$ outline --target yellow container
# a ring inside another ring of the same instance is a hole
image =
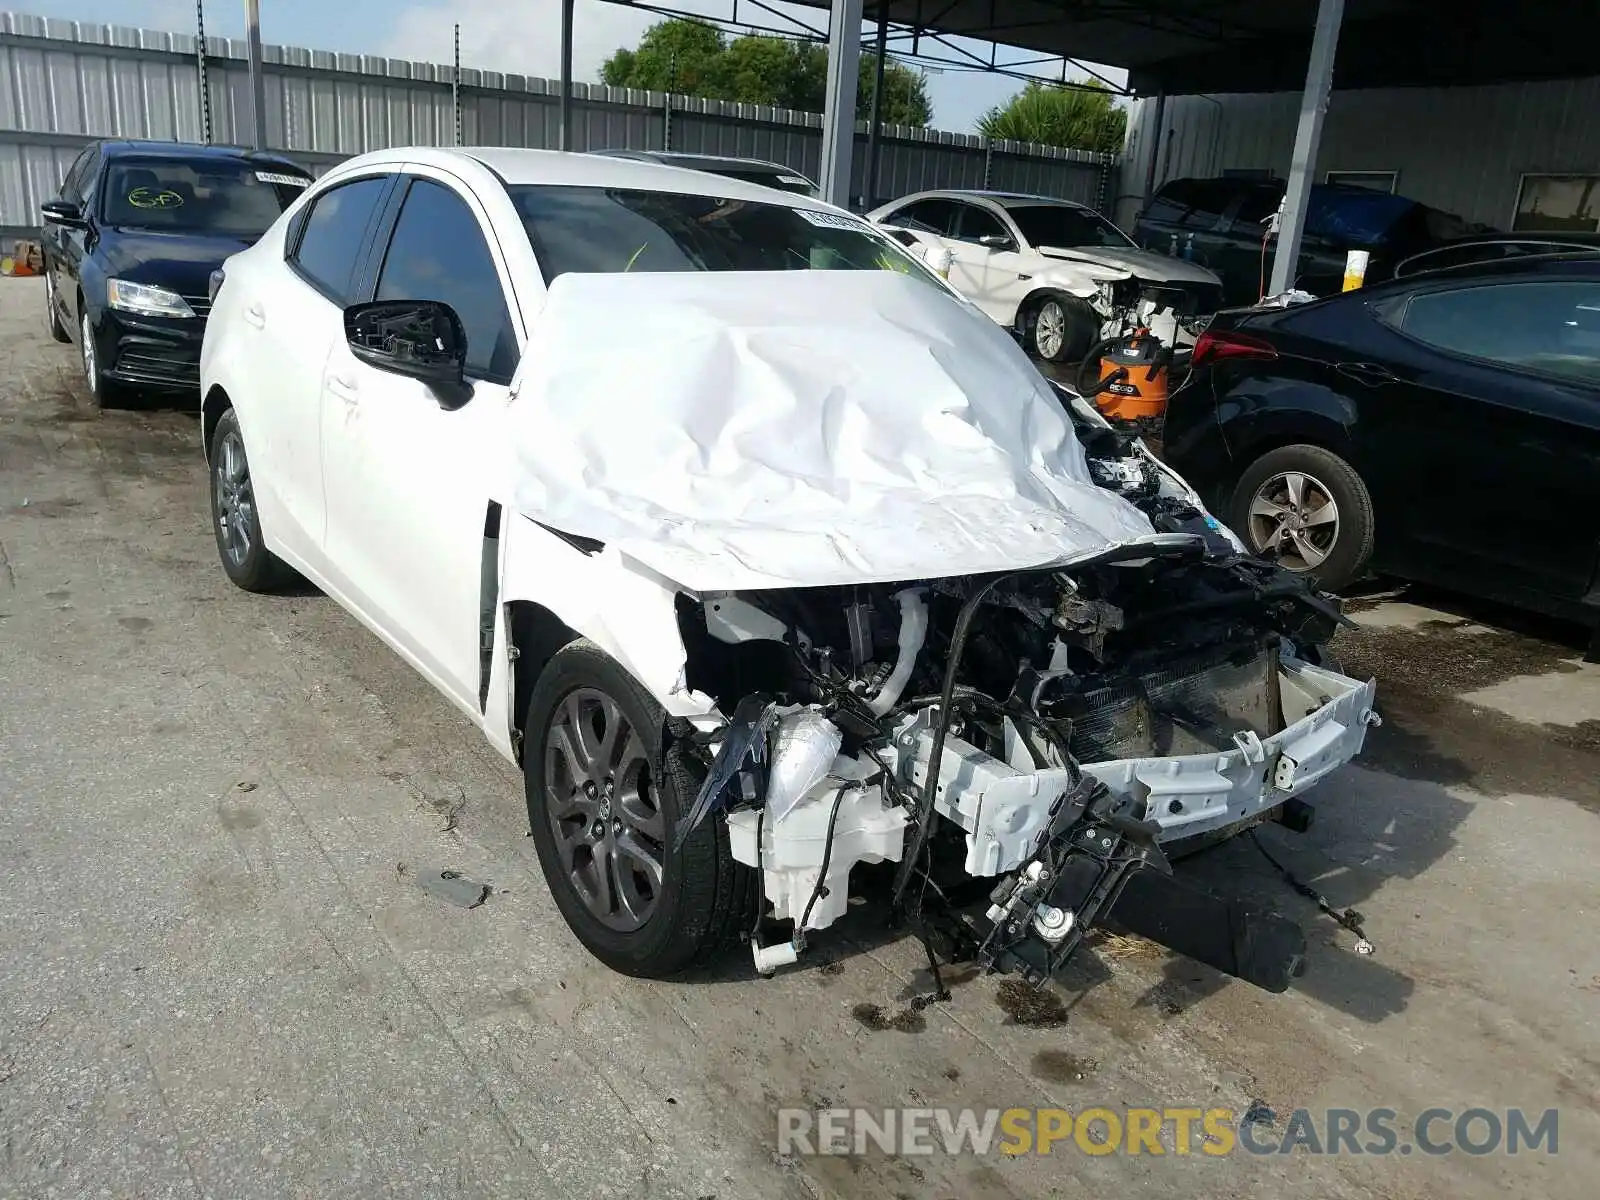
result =
[[[1363,250],[1351,250],[1347,254],[1342,290],[1346,292],[1362,288],[1370,259],[1370,252]]]

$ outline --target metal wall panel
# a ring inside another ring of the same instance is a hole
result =
[[[65,171],[87,139],[106,136],[199,141],[204,134],[193,36],[0,13],[0,239],[7,242],[36,228],[38,205],[54,194]],[[267,141],[320,173],[345,156],[398,145],[450,145],[456,137],[448,66],[268,45],[263,48]],[[660,93],[574,84],[574,149],[651,149],[760,158],[787,164],[815,178],[820,168],[821,118],[816,114],[674,96]],[[879,202],[925,188],[994,186],[1095,202],[1107,167],[1084,153],[1008,143],[992,151],[976,136],[889,126],[880,135]],[[463,143],[554,148],[559,136],[557,81],[464,69],[460,83]],[[251,138],[250,95],[243,42],[206,38],[207,84],[213,142],[244,144]],[[866,187],[866,135],[858,124],[854,162],[858,190]]]
[[[1509,227],[1523,173],[1600,173],[1600,123],[1593,119],[1600,102],[1600,78],[1457,88],[1369,89],[1332,93],[1316,172],[1320,181],[1328,171],[1397,170],[1398,192],[1474,221]],[[1218,175],[1225,169],[1263,169],[1287,176],[1300,102],[1299,93],[1169,98],[1156,179]],[[1154,100],[1136,104],[1124,164],[1125,192],[1141,193],[1153,135]],[[1116,211],[1125,225],[1139,206],[1138,197],[1125,197]]]

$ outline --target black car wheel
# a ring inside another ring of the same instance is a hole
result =
[[[47,269],[45,273],[45,281],[47,320],[47,327],[51,337],[58,343],[70,343],[70,333],[62,321],[59,306],[59,301],[54,277]]]
[[[258,509],[243,438],[234,410],[230,408],[220,417],[212,437],[209,455],[211,510],[220,559],[227,575],[239,587],[250,592],[271,592],[283,586],[295,577],[293,571],[268,549],[263,540]]]
[[[1359,474],[1343,458],[1321,447],[1301,444],[1282,447],[1260,457],[1243,473],[1234,491],[1229,512],[1231,526],[1253,552],[1276,560],[1288,570],[1314,576],[1327,588],[1338,590],[1361,576],[1370,560],[1374,548],[1375,522],[1370,496]]]
[[[1098,324],[1092,309],[1078,298],[1056,295],[1047,295],[1033,307],[1027,322],[1027,337],[1029,348],[1038,358],[1051,362],[1080,360],[1093,345]]]
[[[641,977],[666,977],[713,956],[751,927],[754,905],[754,872],[732,860],[724,821],[714,816],[703,822],[677,851],[672,848],[678,820],[697,794],[701,777],[675,754],[663,754],[665,712],[624,669],[585,638],[558,650],[534,686],[525,721],[524,777],[531,832],[549,888],[567,924],[590,952],[618,972]]]

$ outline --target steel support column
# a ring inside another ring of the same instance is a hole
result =
[[[822,131],[822,157],[819,183],[823,199],[842,207],[849,206],[856,103],[859,78],[859,62],[863,0],[831,0],[827,85]]]
[[[1147,207],[1154,196],[1163,129],[1165,122],[1166,92],[1163,87],[1156,93],[1153,120],[1153,128],[1150,133],[1144,190],[1144,203]]]
[[[266,149],[267,142],[262,41],[261,37],[259,0],[246,0],[247,50],[247,63],[252,111],[252,146],[256,149]]]
[[[1308,205],[1310,189],[1313,182],[1325,115],[1329,102],[1337,47],[1343,16],[1344,0],[1320,0],[1293,154],[1268,290],[1268,294],[1278,294],[1293,287]]]
[[[879,0],[878,8],[875,58],[874,87],[870,115],[867,154],[867,184],[865,190],[865,207],[869,209],[877,205],[881,120],[886,60],[889,7],[888,0]]]
[[[572,125],[573,117],[571,100],[572,86],[573,30],[574,0],[562,0],[561,7],[560,35],[559,116],[558,149],[565,151],[573,149]]]

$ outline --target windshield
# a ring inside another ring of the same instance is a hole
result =
[[[942,290],[944,285],[900,246],[859,219],[842,214],[791,208],[783,205],[652,191],[562,186],[513,186],[508,189],[548,281],[566,273],[822,270],[892,270],[917,277]]]
[[[1135,248],[1135,243],[1117,227],[1099,214],[1089,209],[1057,204],[1025,204],[1007,207],[1007,212],[1026,241],[1033,247],[1046,246],[1065,248],[1090,247]]]
[[[103,201],[103,219],[109,225],[126,228],[258,238],[310,182],[309,177],[258,168],[248,162],[220,160],[191,163],[164,160],[118,161],[109,167]]]

